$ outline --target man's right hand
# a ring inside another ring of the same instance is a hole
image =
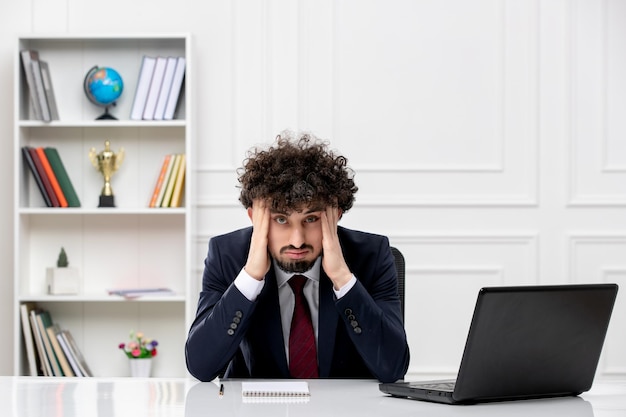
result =
[[[250,248],[244,269],[250,276],[260,281],[263,280],[270,268],[271,262],[268,249],[268,239],[270,216],[270,211],[265,200],[254,200],[252,207],[248,209],[248,215],[252,221],[253,229]]]

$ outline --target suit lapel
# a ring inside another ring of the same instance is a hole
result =
[[[332,282],[321,269],[320,273],[319,300],[318,347],[319,376],[323,378],[330,375],[331,366],[335,344],[335,338],[338,319],[335,304],[335,297],[332,288]]]

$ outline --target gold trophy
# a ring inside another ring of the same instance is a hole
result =
[[[99,207],[115,207],[113,191],[110,183],[113,173],[117,171],[123,162],[125,153],[122,147],[117,154],[110,150],[110,143],[107,139],[105,142],[105,149],[98,153],[95,148],[90,148],[89,157],[93,165],[104,177],[104,186],[102,189],[99,199]]]

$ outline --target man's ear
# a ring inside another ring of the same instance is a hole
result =
[[[340,207],[338,210],[338,220],[341,220],[343,213],[343,211]]]
[[[247,207],[247,212],[248,216],[250,219],[251,220],[252,220],[253,210],[252,206],[251,208],[250,206],[248,209]]]

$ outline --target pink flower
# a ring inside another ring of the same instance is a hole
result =
[[[135,332],[131,331],[130,336],[131,340],[127,343],[119,343],[118,348],[124,351],[128,358],[149,358],[157,355],[157,351],[156,347],[158,344],[157,340],[145,338],[143,332]]]

